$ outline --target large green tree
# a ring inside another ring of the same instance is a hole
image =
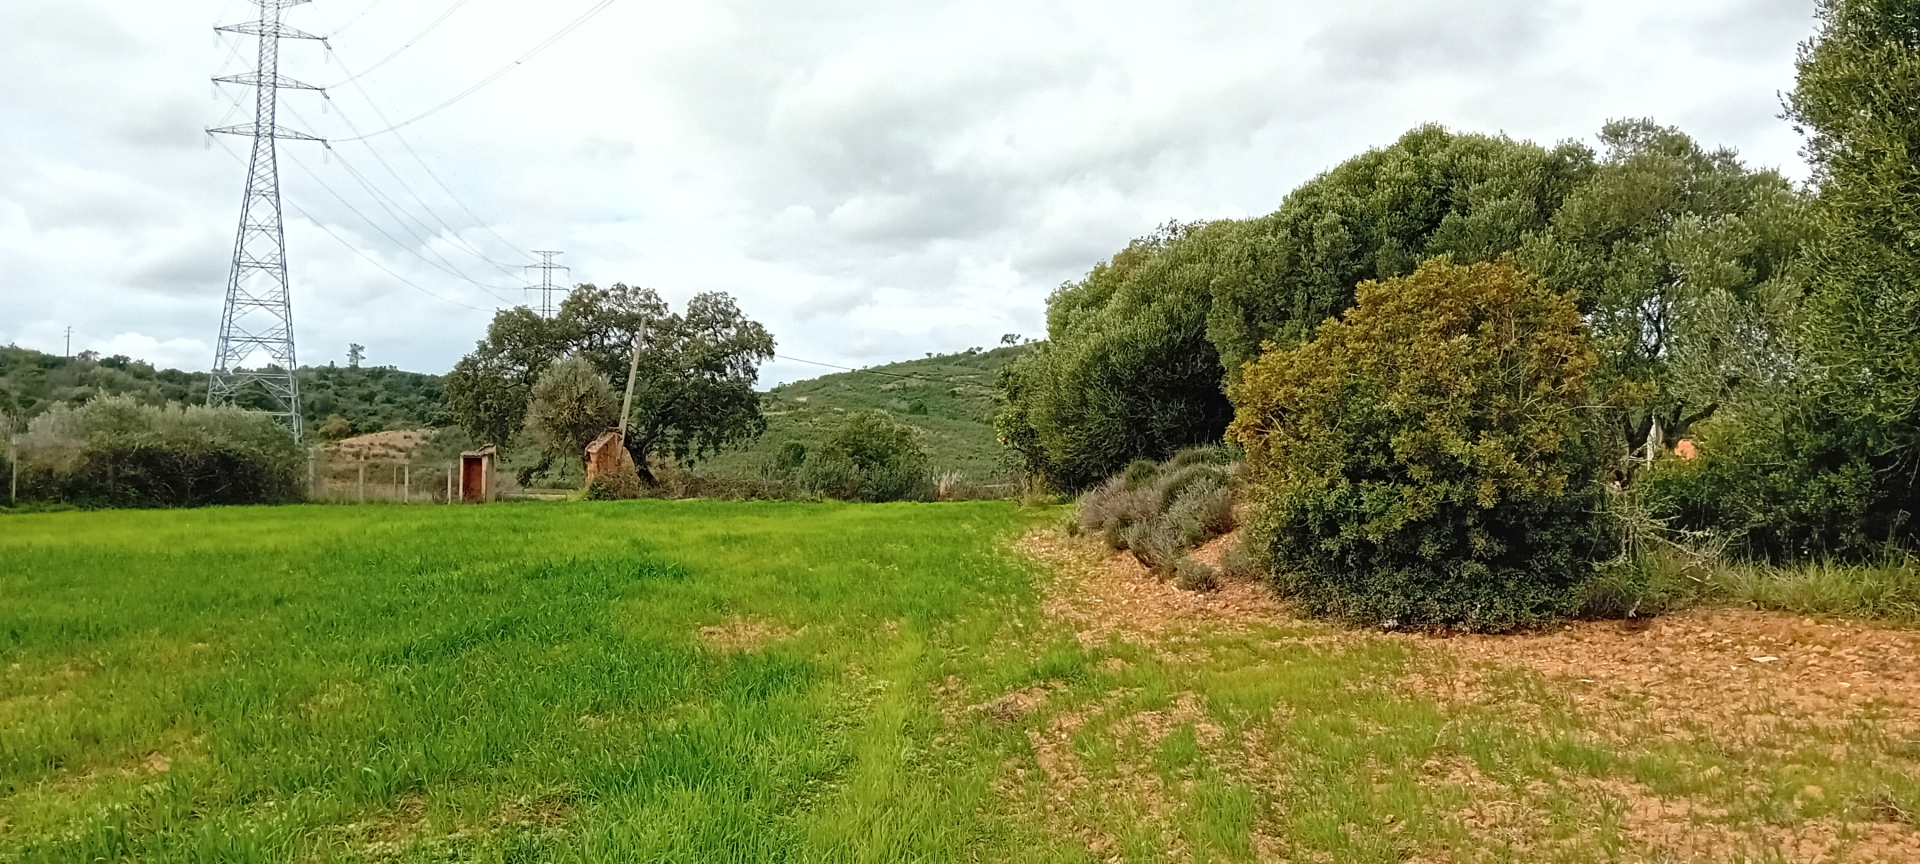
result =
[[[1820,33],[1800,50],[1797,87],[1788,100],[1788,115],[1804,131],[1819,193],[1814,215],[1818,234],[1807,255],[1808,291],[1802,335],[1809,403],[1797,425],[1804,438],[1790,448],[1821,473],[1853,473],[1865,479],[1864,539],[1882,542],[1894,536],[1916,537],[1913,514],[1920,511],[1920,337],[1920,186],[1920,5],[1913,0],[1820,0]]]
[[[1135,458],[1162,458],[1183,447],[1219,440],[1232,414],[1221,386],[1222,368],[1205,331],[1211,288],[1221,259],[1243,240],[1244,223],[1222,221],[1200,226],[1169,225],[1153,236],[1136,241],[1078,282],[1061,287],[1048,302],[1049,340],[1003,370],[999,385],[1004,407],[996,423],[1002,438],[1019,456],[1028,472],[1068,490],[1094,484]]]
[[[1599,346],[1602,365],[1595,375],[1595,388],[1621,408],[1621,434],[1625,445],[1669,449],[1696,424],[1754,387],[1776,382],[1789,367],[1787,340],[1800,293],[1791,270],[1807,234],[1806,197],[1775,171],[1749,169],[1731,149],[1705,150],[1681,131],[1643,119],[1607,123],[1599,137],[1605,151],[1599,164],[1552,215],[1550,226],[1521,244],[1521,263],[1557,290],[1575,292]]]
[[[1582,145],[1567,143],[1551,149],[1505,137],[1452,132],[1434,124],[1413,129],[1392,144],[1352,158],[1291,192],[1276,212],[1253,221],[1214,285],[1208,335],[1230,375],[1259,355],[1265,342],[1291,345],[1309,336],[1320,323],[1352,306],[1358,283],[1410,274],[1424,260],[1444,254],[1463,264],[1489,260],[1517,249],[1527,237],[1544,229],[1567,196],[1594,173],[1594,154]]]
[[[551,320],[522,307],[497,313],[485,339],[453,368],[446,385],[449,412],[477,439],[505,443],[522,427],[537,378],[560,356],[579,356],[606,377],[616,392],[625,389],[634,338],[644,330],[626,444],[644,478],[650,481],[649,456],[690,464],[760,434],[766,427],[755,388],[759,366],[773,356],[775,342],[764,326],[746,317],[731,297],[714,291],[697,295],[677,314],[652,289],[616,284],[605,288],[585,283],[572,291]]]
[[[1000,434],[1029,472],[1067,490],[1095,483],[1135,458],[1161,458],[1184,446],[1218,440],[1232,414],[1222,387],[1269,342],[1291,345],[1352,304],[1357,283],[1405,274],[1426,258],[1445,253],[1464,263],[1487,260],[1510,251],[1545,226],[1563,199],[1593,171],[1593,153],[1575,144],[1548,149],[1502,137],[1453,133],[1437,126],[1422,126],[1394,143],[1347,161],[1292,193],[1275,213],[1263,217],[1166,228],[1133,243],[1078,282],[1064,286],[1048,300],[1048,341],[1001,376]]]

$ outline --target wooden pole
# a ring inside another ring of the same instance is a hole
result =
[[[631,357],[629,375],[626,383],[619,426],[619,433],[623,447],[628,424],[628,416],[630,412],[639,356],[647,331],[648,323],[644,319],[635,337]]]
[[[446,476],[446,494],[445,503],[451,505],[454,501],[454,463],[449,463],[449,469]]]
[[[358,477],[357,494],[359,503],[365,504],[365,462],[363,458],[358,465]]]
[[[11,418],[8,419],[10,482],[10,506],[17,507],[17,484],[18,478],[17,435],[11,428]]]
[[[410,463],[403,467],[403,503],[410,503]]]

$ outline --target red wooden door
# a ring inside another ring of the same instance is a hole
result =
[[[463,457],[461,483],[462,501],[472,503],[484,502],[485,492],[484,457]]]

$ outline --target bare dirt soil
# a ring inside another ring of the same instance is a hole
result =
[[[1217,591],[1196,594],[1155,578],[1129,555],[1053,530],[1030,533],[1018,548],[1047,565],[1052,574],[1042,599],[1044,615],[1090,648],[1118,641],[1136,645],[1168,663],[1204,662],[1204,640],[1221,633],[1252,633],[1259,639],[1358,647],[1385,642],[1409,648],[1424,659],[1396,686],[1455,710],[1527,729],[1568,731],[1626,753],[1651,754],[1664,742],[1745,763],[1771,759],[1796,764],[1814,754],[1839,764],[1892,752],[1920,755],[1920,631],[1736,609],[1701,609],[1651,620],[1571,623],[1551,630],[1503,636],[1390,634],[1299,620],[1264,585],[1228,581]],[[1750,804],[1769,795],[1752,781],[1720,797],[1656,792],[1641,782],[1612,776],[1557,776],[1520,785],[1489,779],[1467,758],[1429,760],[1420,770],[1432,787],[1456,790],[1470,805],[1449,817],[1470,829],[1475,848],[1425,850],[1408,861],[1585,860],[1544,826],[1547,811],[1572,807],[1610,814],[1628,837],[1630,849],[1611,851],[1612,860],[1677,861],[1920,862],[1920,818],[1883,798],[1857,796],[1842,808],[1817,784],[1795,789],[1786,808],[1806,814],[1755,819]],[[1112,858],[1113,836],[1072,819],[1072,802],[1103,793],[1097,787],[1150,820],[1173,807],[1179,791],[1165,788],[1145,765],[1124,765],[1107,781],[1089,778],[1070,743],[1090,719],[1127,695],[1116,691],[1107,700],[1052,714],[1028,733],[1062,831],[1082,837],[1095,857]],[[1200,747],[1245,766],[1265,749],[1243,738],[1222,743],[1220,727],[1206,720],[1193,693],[1180,693],[1165,712],[1128,718],[1101,734],[1157,738],[1179,722],[1194,726]],[[981,707],[1012,719],[1043,711],[1049,694],[1030,688]],[[1711,786],[1723,769],[1701,766],[1696,785]],[[1255,832],[1263,860],[1283,844]],[[1217,540],[1195,556],[1212,562],[1225,540]],[[1531,690],[1516,699],[1516,676]]]

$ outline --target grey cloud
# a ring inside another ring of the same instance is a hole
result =
[[[1815,26],[1814,6],[1811,0],[1743,0],[1717,14],[1692,25],[1689,29],[1694,41],[1711,56],[1738,61],[1780,54],[1813,34]]]
[[[201,146],[205,127],[210,124],[204,107],[206,103],[163,92],[129,100],[111,123],[111,129],[121,143],[135,147],[158,146],[177,148],[191,148]]]
[[[1538,0],[1489,0],[1485,2],[1448,1],[1413,5],[1396,2],[1359,3],[1348,7],[1348,13],[1325,29],[1311,44],[1333,74],[1389,79],[1438,71],[1458,72],[1507,66],[1541,50],[1555,15],[1552,4]]]

